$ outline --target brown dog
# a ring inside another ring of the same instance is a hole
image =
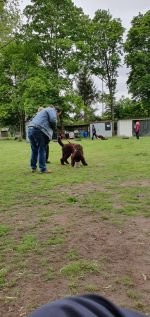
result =
[[[58,137],[58,142],[62,148],[62,158],[60,160],[62,165],[67,164],[69,164],[68,159],[71,155],[71,164],[74,168],[75,163],[81,161],[83,165],[88,165],[85,160],[84,157],[83,151],[83,147],[81,145],[77,144],[70,143],[66,144],[63,144],[61,137]]]
[[[96,135],[96,138],[99,139],[104,140],[108,140],[108,138],[107,138],[102,135]]]

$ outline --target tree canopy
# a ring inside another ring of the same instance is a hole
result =
[[[105,10],[98,10],[92,19],[85,14],[82,9],[75,6],[72,0],[32,0],[30,5],[25,8],[24,13],[26,17],[25,24],[21,25],[22,18],[18,8],[18,0],[0,1],[0,38],[1,42],[0,47],[0,125],[18,125],[23,135],[25,128],[25,120],[33,115],[37,110],[39,106],[45,106],[52,104],[61,107],[64,119],[88,121],[95,117],[92,105],[100,102],[100,88],[96,88],[93,78],[97,77],[104,81],[104,92],[101,92],[101,97],[106,106],[105,117],[114,120],[116,118],[127,117],[132,114],[138,113],[138,118],[143,110],[145,116],[150,115],[148,102],[150,93],[149,56],[150,40],[149,36],[150,18],[150,12],[140,14],[132,20],[131,28],[128,33],[125,45],[126,59],[129,70],[128,87],[135,101],[122,99],[116,103],[116,89],[118,74],[118,68],[121,64],[123,51],[123,37],[124,29],[120,19],[113,18],[110,12]]]
[[[14,1],[8,0],[3,0],[1,1],[0,2],[0,52],[6,45],[12,41],[17,30],[19,29],[20,25],[20,16],[18,0],[12,0]]]
[[[142,102],[147,107],[148,111],[148,115],[150,116],[150,109],[149,105],[150,95],[150,10],[144,14],[139,13],[139,15],[133,18],[130,29],[128,33],[127,38],[125,45],[126,59],[127,65],[129,68],[129,77],[127,82],[129,87],[129,90],[132,94],[135,100]]]

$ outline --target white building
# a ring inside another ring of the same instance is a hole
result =
[[[96,134],[98,135],[101,135],[107,138],[112,137],[112,122],[110,121],[106,121],[102,122],[103,121],[99,122],[96,122],[90,123],[90,137],[92,137],[92,126],[93,124],[96,130]]]
[[[117,135],[123,137],[130,137],[135,136],[135,129],[134,129],[136,121],[139,121],[140,123],[140,135],[143,136],[150,136],[150,118],[145,118],[147,119],[132,119],[118,120],[117,125]]]
[[[132,137],[133,133],[132,130],[133,122],[132,124],[132,119],[128,119],[126,120],[119,120],[117,124],[117,135],[119,136]]]

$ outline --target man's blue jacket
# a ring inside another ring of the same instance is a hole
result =
[[[101,296],[95,295],[85,295],[81,296],[69,297],[62,300],[59,300],[43,306],[32,313],[29,317],[143,317],[144,315],[140,313],[126,309],[118,307],[112,303],[108,300]]]

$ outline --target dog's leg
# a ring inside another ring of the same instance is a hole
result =
[[[75,164],[75,161],[73,157],[71,157],[71,164],[73,168]]]
[[[64,162],[67,164],[69,164],[68,160],[66,159],[68,159],[70,155],[65,155],[64,158]]]
[[[68,156],[69,155],[65,155],[64,158],[63,158],[65,163],[68,164],[69,164],[68,160],[66,159],[68,159],[70,155]]]
[[[63,148],[63,161],[64,163],[69,164],[69,162],[67,160],[71,154],[72,153],[70,153],[65,149],[65,145]]]
[[[84,158],[84,156],[81,156],[81,161],[84,166],[87,166],[88,165]]]
[[[67,160],[66,156],[66,152],[64,147],[63,146],[62,153],[62,157],[60,161],[61,161],[61,165],[65,165],[65,163],[69,164],[70,163],[66,162],[66,158]]]
[[[60,159],[61,165],[64,165],[64,159],[62,158]]]

